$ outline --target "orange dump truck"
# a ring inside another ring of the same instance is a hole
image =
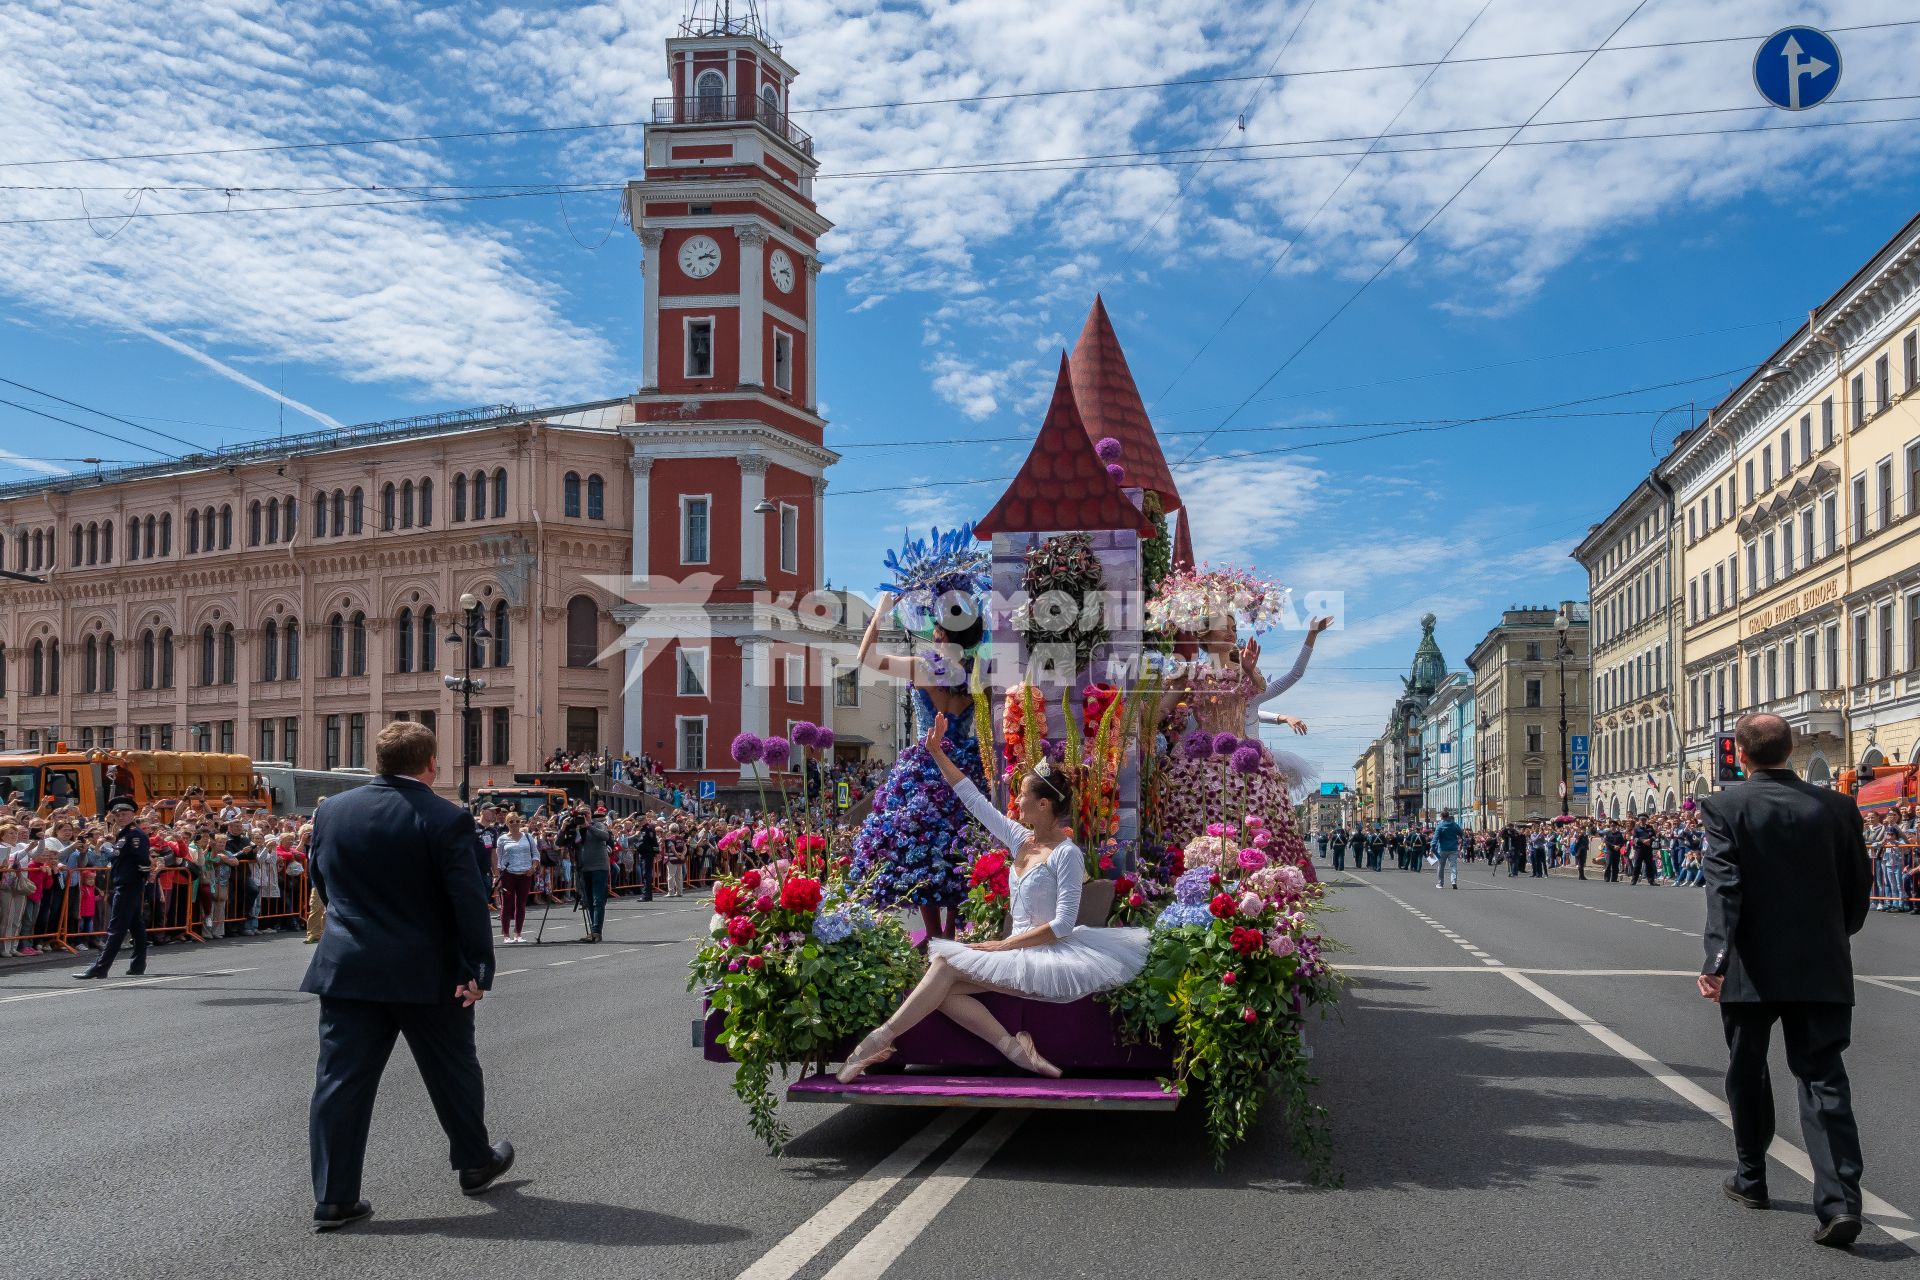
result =
[[[211,801],[228,794],[247,806],[269,806],[273,801],[247,756],[225,753],[97,749],[70,751],[65,743],[56,743],[54,751],[0,753],[0,805],[17,799],[32,809],[43,812],[73,804],[89,815],[102,815],[112,797],[126,795],[142,806],[176,800],[192,787],[200,787]]]

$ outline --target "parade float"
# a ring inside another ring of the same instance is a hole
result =
[[[1185,512],[1105,313],[1097,300],[1072,357],[1063,359],[1051,402],[1025,464],[993,508],[971,527],[974,550],[939,534],[888,559],[906,623],[926,622],[958,572],[992,579],[987,639],[967,661],[972,723],[998,804],[1017,820],[1021,780],[1032,769],[1063,769],[1076,785],[1075,837],[1085,859],[1079,924],[1150,928],[1145,969],[1124,985],[1064,1005],[992,992],[979,997],[1009,1031],[1023,1031],[1064,1074],[1057,1080],[1011,1071],[996,1049],[936,1013],[899,1037],[887,1064],[845,1085],[824,1069],[885,1018],[925,967],[920,938],[896,911],[897,890],[876,891],[873,859],[809,829],[805,813],[772,834],[760,868],[716,886],[710,938],[694,963],[691,985],[707,998],[699,1035],[709,1059],[736,1063],[735,1084],[755,1132],[776,1152],[787,1140],[771,1079],[786,1075],[788,1101],[1166,1111],[1197,1095],[1216,1158],[1248,1137],[1264,1105],[1277,1098],[1291,1143],[1316,1178],[1330,1177],[1330,1151],[1303,1035],[1309,1012],[1332,1005],[1338,987],[1315,922],[1321,898],[1291,812],[1290,778],[1252,731],[1247,701],[1260,685],[1237,640],[1278,624],[1287,593],[1249,571],[1196,566]],[[964,887],[961,941],[999,937],[1006,928],[1012,853],[972,824],[951,837]]]

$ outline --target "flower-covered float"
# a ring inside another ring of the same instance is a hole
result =
[[[1009,1031],[1024,1031],[1063,1074],[1058,1080],[1010,1072],[994,1049],[935,1014],[899,1037],[892,1060],[845,1086],[823,1070],[888,1015],[926,966],[888,871],[844,836],[806,831],[758,851],[759,868],[717,885],[709,939],[694,964],[692,985],[706,993],[706,1056],[736,1064],[735,1084],[757,1133],[776,1151],[786,1140],[770,1084],[775,1067],[790,1077],[788,1100],[992,1106],[1171,1109],[1195,1093],[1217,1158],[1249,1136],[1268,1098],[1277,1097],[1290,1143],[1320,1179],[1331,1174],[1324,1111],[1313,1101],[1306,1019],[1335,1002],[1339,986],[1316,922],[1323,898],[1293,821],[1290,789],[1300,778],[1254,731],[1252,706],[1263,680],[1238,637],[1271,628],[1287,610],[1286,591],[1249,571],[1196,568],[1181,504],[1099,304],[1070,362],[1064,359],[1053,400],[1025,468],[972,534],[991,543],[991,641],[967,656],[972,724],[994,800],[1016,818],[1022,778],[1045,760],[1074,780],[1074,836],[1085,857],[1079,924],[1150,928],[1145,968],[1123,985],[1068,1004],[989,992],[978,997]],[[951,894],[963,897],[961,941],[1000,938],[1006,929],[1013,854],[970,821],[950,835]],[[916,588],[891,556],[892,587]],[[939,564],[964,559],[936,536]]]

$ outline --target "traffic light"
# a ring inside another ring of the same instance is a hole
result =
[[[1734,735],[1728,732],[1716,735],[1716,764],[1715,781],[1721,784],[1746,780],[1746,774],[1740,763]]]

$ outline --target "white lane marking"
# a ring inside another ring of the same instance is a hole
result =
[[[823,1280],[877,1280],[889,1269],[1025,1121],[1025,1112],[1000,1111],[920,1183],[827,1273]]]
[[[803,1222],[739,1276],[738,1280],[789,1280],[943,1144],[974,1114],[962,1108],[943,1112],[807,1220]]]
[[[88,986],[0,997],[0,1003],[6,1003],[64,997],[157,984],[199,977],[222,977],[252,971],[255,967],[176,974],[114,981],[110,979],[104,980],[97,986]]]
[[[1515,983],[1595,1039],[1635,1065],[1683,1099],[1731,1129],[1732,1121],[1729,1109],[1719,1097],[1675,1072],[1672,1068],[1514,969],[1503,971]],[[1903,1244],[1920,1238],[1912,1216],[1862,1188],[1864,1217]],[[1771,1157],[1811,1184],[1814,1172],[1806,1152],[1783,1136],[1775,1134],[1770,1151]]]
[[[1896,985],[1895,981],[1872,977],[1860,976],[1860,980],[1888,990],[1911,996],[1920,996],[1920,993],[1903,986]]]
[[[524,968],[515,968],[517,969],[501,970],[496,973],[496,977],[513,975],[527,972],[528,970]]]
[[[572,964],[577,962],[570,960],[550,962],[546,967],[558,967]]]
[[[613,953],[598,953],[582,957],[582,959],[587,961],[596,960],[602,958],[606,958]]]
[[[616,954],[627,954],[638,950],[639,948],[629,947],[620,949]]]

